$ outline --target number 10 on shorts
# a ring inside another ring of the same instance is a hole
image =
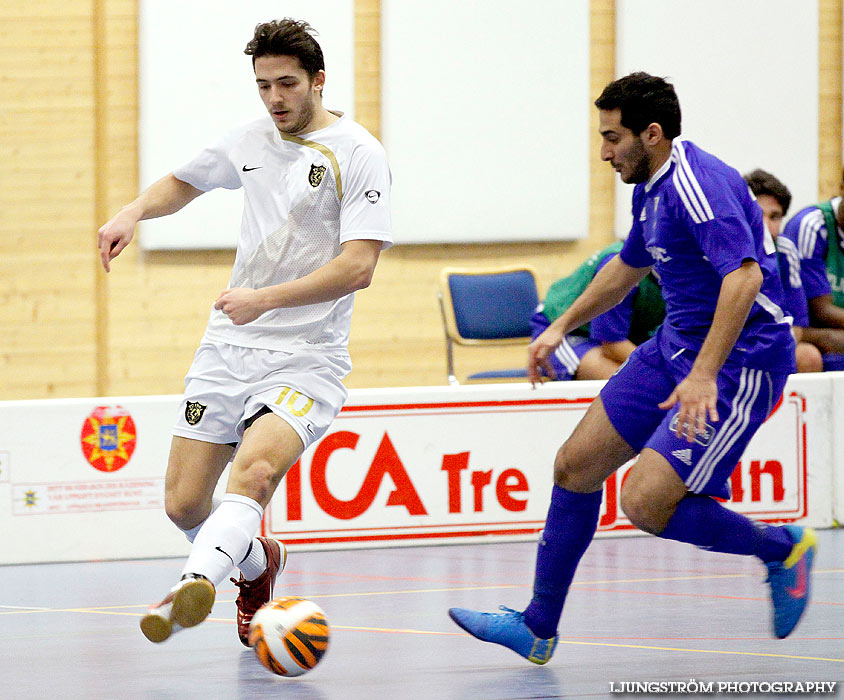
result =
[[[312,399],[297,391],[289,387],[283,387],[274,405],[280,406],[286,402],[286,408],[288,412],[297,417],[301,417],[307,414],[310,410],[314,403]]]

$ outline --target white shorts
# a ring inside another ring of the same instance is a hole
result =
[[[185,380],[185,393],[173,431],[174,435],[220,444],[236,444],[240,442],[248,420],[260,411],[270,410],[290,424],[301,438],[305,448],[324,434],[344,404],[348,392],[341,380],[350,372],[351,366],[348,356],[282,352],[236,346],[204,340],[198,349]]]

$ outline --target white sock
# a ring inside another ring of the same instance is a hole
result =
[[[190,529],[186,530],[179,528],[185,535],[189,542],[193,543],[199,531],[208,518],[202,521],[202,522]],[[216,497],[212,497],[212,507],[208,517],[218,508],[222,500]]]
[[[250,548],[244,558],[238,566],[245,580],[254,580],[264,573],[267,567],[267,557],[262,543],[256,537],[251,541]]]
[[[253,499],[235,494],[226,494],[219,506],[206,520],[196,537],[190,554],[183,570],[183,574],[199,574],[207,578],[217,587],[244,557],[263,517],[263,508]]]

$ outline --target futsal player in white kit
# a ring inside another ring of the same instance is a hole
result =
[[[360,124],[323,106],[322,92],[326,81],[322,51],[308,23],[286,19],[258,25],[244,52],[251,56],[259,94],[270,115],[240,127],[143,192],[98,231],[98,246],[104,269],[131,241],[138,221],[175,213],[201,194],[218,187],[244,190],[244,212],[230,286],[217,297],[205,333],[185,381],[185,394],[174,429],[165,482],[165,511],[193,544],[180,581],[141,619],[141,630],[151,642],[164,642],[175,630],[199,624],[211,613],[217,587],[234,568],[240,569],[237,623],[240,640],[248,645],[248,625],[258,608],[272,598],[275,576],[285,568],[286,550],[282,542],[257,536],[263,513],[281,479],[308,446],[324,434],[348,395],[341,381],[352,368],[347,348],[354,291],[369,286],[380,252],[391,245],[390,173],[383,147]],[[224,498],[218,502],[211,497],[228,462],[232,464]]]

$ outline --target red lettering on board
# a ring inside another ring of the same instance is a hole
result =
[[[355,449],[360,436],[349,431],[340,431],[327,436],[316,449],[311,465],[310,478],[312,491],[315,499],[320,508],[333,517],[344,520],[349,520],[359,516],[367,510],[376,496],[384,476],[389,474],[396,488],[389,494],[386,506],[405,506],[411,515],[428,515],[387,433],[383,437],[360,489],[356,496],[349,500],[338,499],[329,490],[326,477],[329,457],[338,449]]]
[[[611,526],[617,519],[618,504],[617,501],[617,478],[616,473],[612,473],[606,480],[604,484],[604,493],[605,513],[601,516],[598,526],[603,527]]]
[[[761,462],[757,460],[753,460],[750,465],[751,489],[751,501],[761,501],[761,483],[763,474],[770,476],[772,481],[772,493],[774,502],[780,502],[784,499],[785,491],[783,484],[783,468],[781,462],[774,460],[765,461],[764,466],[760,466]]]
[[[763,467],[762,460],[752,460],[749,465],[748,474],[750,482],[750,502],[762,502],[762,475],[766,475],[771,478],[772,497],[774,502],[782,502],[785,497],[785,493],[782,462],[775,460],[766,460]],[[746,493],[743,481],[742,463],[740,462],[730,477],[731,491],[732,495],[731,500],[738,503],[744,502]]]
[[[473,488],[473,496],[474,512],[483,512],[483,488],[491,482],[492,478],[492,470],[487,471],[472,471],[471,481]]]
[[[524,474],[516,468],[511,468],[503,471],[499,476],[496,482],[496,494],[499,502],[503,508],[509,511],[514,512],[524,511],[527,506],[527,499],[522,500],[513,498],[510,494],[512,492],[524,492],[528,491],[528,483]],[[511,480],[515,480],[513,484],[507,482]]]
[[[288,471],[285,478],[286,483],[287,503],[287,520],[290,521],[302,520],[301,478],[301,460],[298,460]]]
[[[456,454],[448,454],[443,456],[442,465],[441,470],[447,472],[448,478],[448,491],[449,513],[461,513],[461,492],[460,471],[467,469],[469,458],[469,451]]]

